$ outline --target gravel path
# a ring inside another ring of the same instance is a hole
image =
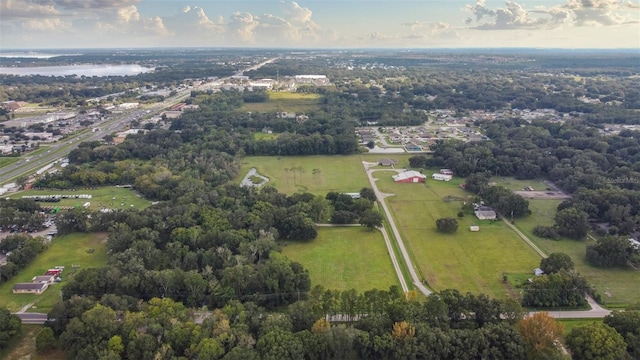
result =
[[[240,185],[242,187],[260,187],[265,185],[269,180],[270,179],[262,175],[258,174],[256,168],[251,168],[244,177]],[[263,180],[262,182],[258,184],[254,183],[251,179],[252,176],[257,177]]]
[[[377,198],[383,209],[392,231],[395,237],[402,256],[411,276],[413,284],[418,290],[426,296],[429,296],[432,292],[421,281],[410,258],[410,257],[390,211],[384,199],[389,196],[393,196],[393,194],[387,194],[380,192],[373,177],[373,172],[380,171],[389,171],[389,169],[370,169],[373,163],[363,162],[363,165],[367,174],[371,186],[375,193]],[[402,284],[404,280],[404,277],[399,267],[395,253],[391,246],[391,242],[385,229],[382,234],[386,234],[385,238],[391,259],[394,264],[398,278]],[[395,171],[399,173],[405,171],[405,169],[396,169]]]

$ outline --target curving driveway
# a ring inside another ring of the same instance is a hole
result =
[[[370,167],[377,165],[376,163],[371,163],[363,161],[363,165],[371,186],[376,196],[384,211],[390,227],[395,237],[402,256],[408,269],[414,286],[427,297],[432,293],[421,281],[418,275],[407,251],[394,219],[385,201],[385,198],[394,195],[380,192],[375,182],[377,179],[373,178],[373,173],[379,171],[391,171],[388,169],[371,169]],[[387,243],[387,247],[398,277],[398,278],[402,284],[404,281],[404,277],[399,267],[395,253],[391,246],[391,242],[385,229],[381,229]],[[395,169],[396,172],[401,172],[405,169]]]

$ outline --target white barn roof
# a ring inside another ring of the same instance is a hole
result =
[[[411,170],[393,176],[394,181],[399,181],[415,177],[420,177],[418,178],[426,179],[426,175],[419,173],[421,172]]]

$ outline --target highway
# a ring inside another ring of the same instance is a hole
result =
[[[100,123],[93,124],[92,127],[100,130],[91,133],[88,129],[70,137],[66,138],[59,142],[51,145],[50,149],[45,153],[41,153],[31,156],[28,154],[23,155],[19,161],[0,168],[0,185],[11,183],[21,176],[34,174],[38,170],[51,163],[66,157],[72,150],[77,148],[81,142],[87,141],[100,140],[106,135],[120,131],[130,124],[131,121],[158,114],[164,109],[183,101],[190,96],[192,89],[186,89],[161,103],[157,103],[145,108],[134,109],[114,116]],[[241,74],[246,71],[255,70],[277,59],[277,57],[266,60],[236,73]],[[224,81],[232,78],[231,76],[217,80]],[[205,88],[206,84],[202,84],[197,89]]]

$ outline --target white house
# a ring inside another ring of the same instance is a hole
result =
[[[452,179],[452,175],[450,175],[439,173],[435,173],[432,175],[432,179],[434,180],[443,181],[449,181]]]

